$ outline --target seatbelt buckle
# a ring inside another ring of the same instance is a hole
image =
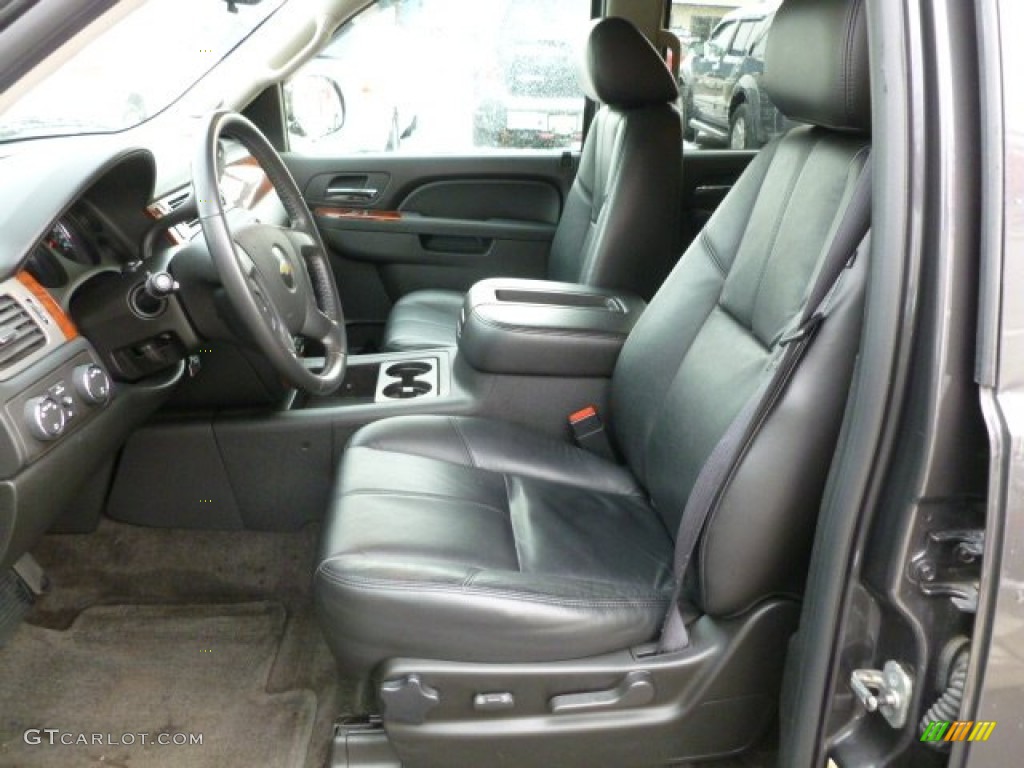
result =
[[[611,442],[595,406],[590,405],[569,415],[568,420],[574,440],[578,446],[609,460],[617,461]]]

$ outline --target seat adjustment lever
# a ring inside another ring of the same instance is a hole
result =
[[[440,704],[441,699],[438,691],[424,683],[418,674],[410,674],[401,679],[384,681],[380,689],[380,694],[384,707],[385,720],[394,722],[418,725],[424,722],[428,713]]]
[[[634,671],[627,674],[617,686],[611,689],[588,692],[557,695],[551,698],[549,703],[551,711],[556,714],[583,713],[639,707],[651,703],[655,695],[655,687],[647,671]]]

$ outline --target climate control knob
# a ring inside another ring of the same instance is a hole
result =
[[[87,364],[76,367],[72,374],[72,383],[75,391],[83,401],[92,406],[104,405],[109,399],[111,391],[111,382],[103,368],[95,364]]]
[[[24,414],[29,432],[37,439],[43,441],[50,441],[59,437],[64,432],[66,421],[65,412],[61,404],[51,396],[33,398],[26,402]]]

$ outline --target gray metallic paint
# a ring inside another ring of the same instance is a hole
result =
[[[949,765],[979,768],[1019,764],[1024,744],[1024,396],[1024,223],[1024,103],[1017,79],[1008,74],[1024,71],[1024,53],[1016,34],[1024,23],[1024,5],[1012,0],[994,0],[979,4],[978,13],[982,34],[983,94],[982,113],[987,123],[982,143],[984,177],[983,198],[986,215],[983,238],[984,284],[978,372],[982,385],[982,402],[990,430],[992,455],[987,528],[988,539],[978,619],[975,629],[974,654],[962,718],[998,722],[988,743],[957,745]]]

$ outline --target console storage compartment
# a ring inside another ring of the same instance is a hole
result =
[[[644,301],[632,294],[571,283],[513,279],[488,279],[476,283],[467,294],[458,325],[459,352],[474,369],[490,373],[563,376],[610,376],[622,346],[646,305]]]

